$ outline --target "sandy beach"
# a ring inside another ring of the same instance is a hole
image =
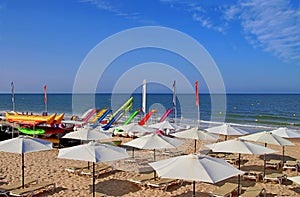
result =
[[[42,181],[49,181],[57,183],[55,191],[47,191],[41,192],[36,196],[88,196],[91,192],[92,179],[88,176],[79,175],[65,171],[65,168],[78,165],[87,165],[87,162],[59,159],[57,157],[59,149],[55,148],[52,150],[25,154],[25,176]],[[100,175],[96,180],[96,191],[112,196],[192,196],[192,182],[188,181],[184,181],[181,185],[171,185],[166,192],[157,188],[152,188],[135,184],[129,181],[131,177],[138,176],[138,169],[141,169],[145,163],[141,165],[139,160],[151,161],[153,158],[153,151],[149,150],[136,150],[134,153],[138,163],[129,159],[120,161],[110,162],[108,164],[113,165],[114,169]],[[0,185],[5,185],[21,179],[21,155],[10,153],[1,153],[0,161],[1,171],[1,180]],[[300,196],[300,187],[290,181],[284,181],[282,185],[275,182],[269,182],[265,183],[261,181],[257,182],[250,180],[242,180],[243,189],[256,184],[260,185],[266,188],[267,192],[267,196]],[[263,156],[259,155],[242,155],[242,159],[246,161],[242,166],[242,170],[259,170],[263,171]],[[207,196],[219,186],[227,182],[237,183],[237,176],[220,182],[216,185],[196,182],[196,196]],[[300,140],[292,140],[296,145],[285,148],[286,159],[300,160]],[[188,154],[193,152],[193,141],[187,140],[184,144],[175,150],[171,150],[177,153],[180,152]],[[267,159],[281,159],[282,147],[270,145],[268,147],[278,151],[276,154],[268,155]],[[167,158],[170,156],[163,153],[165,151],[157,151],[157,160]],[[286,170],[282,172],[289,176],[297,176],[297,171]],[[114,140],[121,139],[123,144],[131,138],[114,137]],[[267,173],[275,172],[281,172],[283,170],[267,169]],[[127,149],[130,156],[132,153],[130,148]],[[199,143],[198,148],[203,145]]]

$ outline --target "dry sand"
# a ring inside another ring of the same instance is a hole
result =
[[[59,150],[56,148],[50,151],[37,152],[25,154],[25,177],[35,178],[41,181],[51,181],[56,183],[57,187],[54,191],[46,191],[38,194],[35,196],[86,196],[90,194],[92,181],[91,177],[78,175],[64,171],[66,167],[77,165],[87,165],[87,162],[60,159],[56,158]],[[135,158],[139,158],[138,163],[127,161],[110,162],[116,169],[101,175],[96,179],[96,191],[104,193],[111,196],[192,196],[192,182],[187,181],[180,185],[170,186],[166,192],[159,189],[140,186],[130,182],[129,179],[137,175],[138,169],[142,167],[149,161],[153,160],[153,152],[146,150],[135,150]],[[1,153],[0,162],[1,177],[0,186],[20,180],[21,176],[21,155],[10,153]],[[261,185],[267,189],[267,196],[300,196],[300,187],[290,181],[286,181],[281,185],[274,182],[269,182],[265,183],[248,180],[242,180],[242,184],[243,188],[256,184]],[[242,170],[252,169],[263,171],[263,156],[255,155],[242,155],[242,158],[248,161],[242,165]],[[223,181],[215,185],[204,183],[196,183],[196,196],[207,196],[219,186],[227,182],[237,182],[237,177]],[[285,148],[286,159],[298,159],[300,162],[300,140],[291,140],[297,145]],[[173,151],[181,151],[186,154],[193,153],[193,141],[187,140],[185,144]],[[275,154],[269,155],[268,158],[277,159],[281,159],[282,147],[269,145],[268,147],[279,151]],[[157,160],[168,158],[168,155],[162,154],[163,150],[157,153]],[[283,171],[289,176],[296,176],[298,172],[292,171]],[[130,138],[121,138],[124,144]],[[127,149],[130,156],[132,154],[131,149]],[[267,173],[273,172],[274,170],[268,169]],[[201,143],[197,148],[201,148]]]

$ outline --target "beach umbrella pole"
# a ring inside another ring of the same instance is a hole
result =
[[[95,162],[93,162],[93,186],[92,184],[93,197],[95,197]]]
[[[154,163],[156,160],[155,153],[155,149],[153,149],[154,155]],[[154,169],[154,180],[156,180],[156,171]]]
[[[266,171],[266,154],[264,154],[264,166],[263,179],[265,177]],[[267,143],[265,143],[265,147],[267,147]]]
[[[193,181],[193,197],[196,197],[195,190],[195,181]]]
[[[264,168],[263,177],[265,177],[266,171],[266,154],[264,154]]]
[[[240,193],[240,173],[238,176],[238,197]],[[241,161],[240,157],[241,155],[239,152],[239,159],[238,157],[239,161],[239,171],[241,166],[241,164],[240,166],[241,162]]]
[[[284,164],[284,145],[282,148],[282,161],[283,163],[281,164]]]
[[[24,188],[24,153],[22,153],[22,188]]]
[[[194,153],[196,153],[196,149],[197,141],[195,138],[194,145]]]
[[[132,158],[134,158],[134,149],[136,148],[132,147]]]

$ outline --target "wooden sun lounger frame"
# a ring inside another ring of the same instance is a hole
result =
[[[245,171],[245,172],[242,176],[243,179],[248,179],[257,181],[262,180],[263,177],[262,176],[263,173],[260,171]]]
[[[282,165],[282,161],[280,160],[271,160],[266,162],[266,167],[276,168],[278,171]]]
[[[18,182],[16,182],[8,185],[0,186],[0,195],[2,195],[9,196],[7,195],[10,191],[21,188],[22,186],[22,182],[20,181]],[[25,179],[24,184],[24,186],[26,186],[33,183],[37,183],[39,181],[35,179]]]
[[[132,179],[129,179],[130,182],[140,185],[145,185],[146,182],[151,180],[154,179],[154,175],[152,171],[151,173],[140,174],[131,178]]]
[[[299,171],[300,163],[297,161],[286,161],[286,163],[284,163],[283,168],[283,170],[291,170],[295,169],[297,173]]]
[[[238,191],[238,185],[233,183],[225,183],[225,184],[218,188],[210,194],[211,196],[216,197],[231,197],[233,194],[234,193]]]
[[[164,190],[162,191],[167,191],[168,187],[175,184],[181,184],[184,182],[181,180],[175,179],[161,178],[157,178],[157,180],[153,180],[147,181],[147,186],[152,187],[158,188]]]
[[[84,169],[87,169],[88,168],[87,164],[86,166],[81,165],[83,166],[77,165],[79,166],[75,166],[67,167],[66,166],[65,171],[72,173],[78,173]],[[92,166],[89,167],[92,168]]]
[[[262,187],[256,186],[251,187],[247,188],[245,192],[240,195],[240,197],[257,197],[262,195],[262,193],[264,197],[266,197],[266,189]]]
[[[286,174],[276,173],[271,173],[273,174],[269,174],[265,175],[265,177],[263,179],[264,182],[271,181],[275,181],[279,183],[280,184],[282,184],[283,180],[286,180],[287,179],[287,175]]]
[[[36,191],[44,189],[43,190],[47,190],[51,187],[52,187],[52,191],[54,191],[56,187],[56,184],[52,182],[42,182],[40,183],[34,184],[29,186],[29,187],[22,189],[18,189],[10,191],[9,195],[14,196],[20,196],[18,197],[28,196],[32,197],[35,193]]]
[[[110,169],[113,170],[113,166],[104,164],[97,164],[95,167],[95,176],[97,179],[100,175],[101,174],[105,172],[109,172],[106,170]],[[92,166],[90,169],[86,169],[86,168],[82,170],[81,170],[79,174],[82,175],[93,175],[93,173]]]

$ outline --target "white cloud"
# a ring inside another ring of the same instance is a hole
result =
[[[139,17],[139,13],[135,12],[133,13],[125,12],[120,8],[114,4],[111,3],[111,1],[103,0],[80,0],[80,2],[85,3],[89,3],[94,5],[99,9],[107,11],[112,13],[116,15],[116,16],[120,16],[129,19],[138,19]]]
[[[300,52],[300,13],[299,9],[291,7],[288,1],[284,0],[274,0],[270,1],[258,0],[252,0],[245,3],[242,0],[240,3],[241,14],[240,16],[241,24],[247,37],[248,41],[256,47],[259,47],[268,52],[270,52],[279,57],[285,60],[299,60]]]

